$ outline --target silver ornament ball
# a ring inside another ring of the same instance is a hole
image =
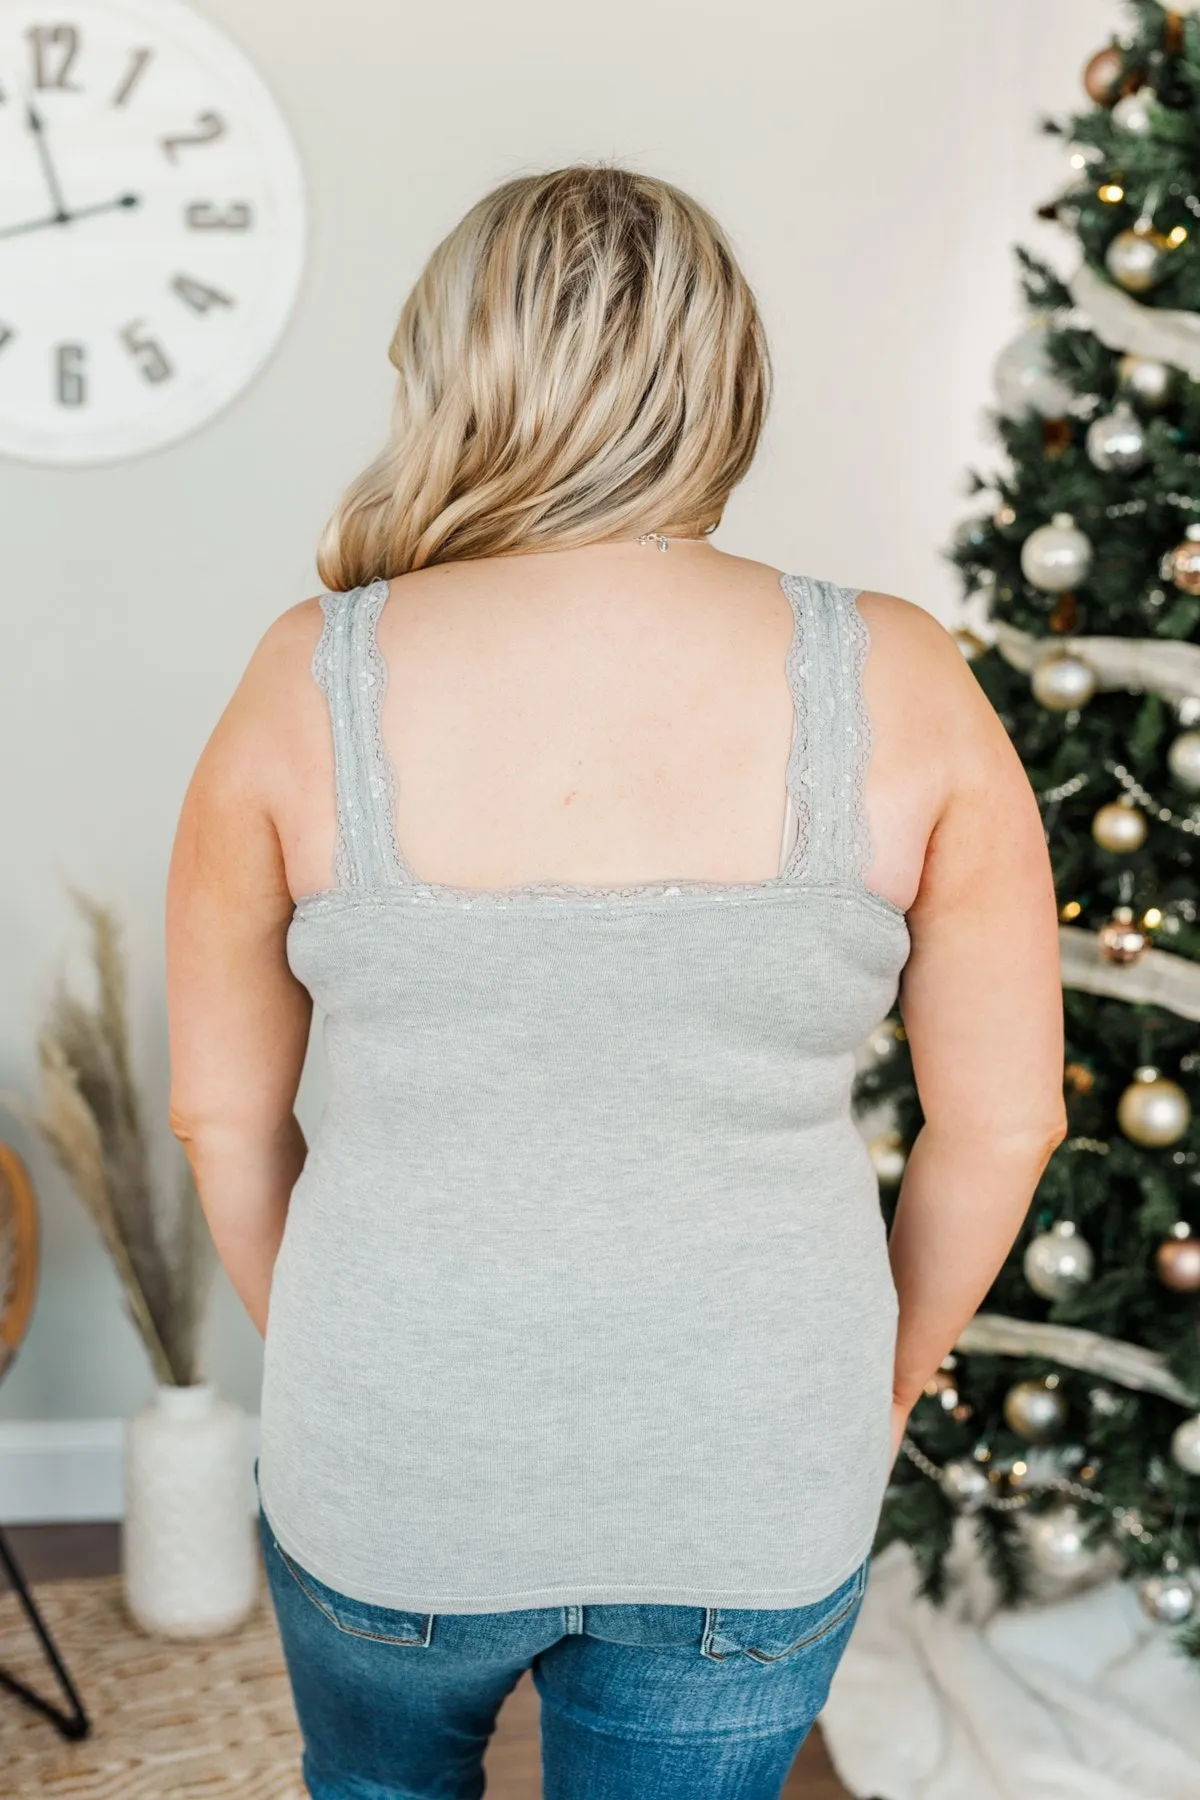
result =
[[[1145,841],[1148,829],[1144,816],[1133,804],[1117,801],[1105,805],[1097,811],[1092,822],[1092,836],[1100,847],[1114,854],[1126,854],[1137,850]]]
[[[1143,1147],[1163,1147],[1178,1141],[1187,1132],[1191,1110],[1187,1095],[1178,1084],[1164,1077],[1151,1066],[1136,1070],[1134,1081],[1122,1092],[1117,1107],[1117,1122],[1126,1136]]]
[[[1141,420],[1127,401],[1120,401],[1112,412],[1096,418],[1089,427],[1086,436],[1086,452],[1094,466],[1104,472],[1133,473],[1146,461],[1146,433]]]
[[[1138,1599],[1147,1615],[1157,1622],[1174,1626],[1182,1623],[1190,1617],[1196,1604],[1197,1596],[1186,1576],[1178,1571],[1145,1577],[1137,1583]]]
[[[1026,1519],[1024,1535],[1031,1562],[1040,1574],[1065,1582],[1082,1581],[1094,1567],[1096,1552],[1085,1542],[1085,1522],[1078,1509],[1061,1503]]]
[[[971,1458],[963,1458],[950,1461],[943,1466],[939,1479],[939,1484],[944,1494],[964,1511],[975,1511],[987,1497],[990,1487],[989,1479],[984,1469]]]
[[[1171,1454],[1177,1465],[1189,1474],[1200,1475],[1200,1414],[1186,1420],[1175,1429],[1171,1441]]]
[[[1004,1418],[1015,1433],[1031,1443],[1050,1442],[1066,1422],[1068,1411],[1066,1399],[1057,1388],[1035,1378],[1015,1384],[1008,1392],[1003,1403]]]
[[[1047,344],[1048,320],[1033,324],[1002,350],[994,365],[993,379],[1002,414],[1015,420],[1033,413],[1049,418],[1061,418],[1066,414],[1074,397],[1073,390],[1053,368],[1049,360]]]
[[[1190,730],[1183,733],[1172,742],[1167,753],[1168,768],[1180,785],[1192,791],[1200,791],[1200,731]]]
[[[1040,1297],[1053,1301],[1063,1298],[1091,1280],[1094,1268],[1094,1257],[1090,1245],[1078,1233],[1073,1221],[1063,1220],[1055,1223],[1050,1230],[1035,1237],[1026,1248],[1023,1260],[1024,1274],[1030,1286]]]
[[[1020,559],[1022,571],[1032,586],[1046,592],[1057,593],[1072,589],[1083,580],[1090,565],[1093,551],[1090,540],[1076,526],[1070,513],[1054,514],[1050,523],[1035,529],[1022,545]]]
[[[1149,410],[1158,410],[1167,404],[1172,396],[1174,384],[1174,372],[1171,366],[1157,359],[1130,353],[1121,356],[1118,366],[1118,379],[1123,390],[1132,395]]]
[[[1153,124],[1153,110],[1158,102],[1155,92],[1150,86],[1144,86],[1137,91],[1118,100],[1111,110],[1111,117],[1118,126],[1134,135],[1145,136],[1151,132]]]
[[[1077,656],[1065,651],[1043,657],[1036,665],[1031,676],[1031,691],[1039,703],[1048,710],[1066,712],[1082,707],[1092,699],[1096,690],[1096,677],[1089,665]]]

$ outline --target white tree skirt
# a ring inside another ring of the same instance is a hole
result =
[[[953,1561],[962,1581],[943,1610],[915,1597],[914,1565],[906,1546],[894,1543],[874,1561],[859,1618],[821,1717],[821,1728],[840,1778],[854,1795],[882,1800],[1197,1800],[1200,1795],[1200,1662],[1182,1657],[1169,1630],[1147,1619],[1130,1584],[1110,1580],[1066,1600],[996,1612],[985,1572],[961,1528]]]

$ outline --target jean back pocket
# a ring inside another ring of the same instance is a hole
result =
[[[862,1601],[870,1560],[869,1555],[857,1569],[830,1594],[815,1602],[793,1608],[739,1609],[719,1608],[712,1611],[703,1644],[704,1654],[717,1660],[740,1654],[760,1663],[780,1662],[850,1623]]]
[[[260,1502],[259,1515],[268,1576],[279,1605],[290,1592],[293,1598],[299,1596],[331,1625],[344,1634],[383,1644],[424,1648],[430,1645],[435,1614],[387,1608],[358,1600],[339,1592],[316,1578],[281,1547]]]

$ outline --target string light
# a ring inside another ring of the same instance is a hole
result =
[[[1102,201],[1112,204],[1120,203],[1125,198],[1125,189],[1117,183],[1105,183],[1098,189],[1098,196]]]

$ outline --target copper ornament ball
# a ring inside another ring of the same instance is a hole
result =
[[[1181,1238],[1173,1237],[1164,1241],[1157,1249],[1155,1259],[1158,1276],[1163,1285],[1175,1292],[1184,1293],[1200,1292],[1200,1237],[1190,1236]]]
[[[1064,1085],[1071,1092],[1078,1095],[1086,1095],[1095,1087],[1095,1076],[1093,1070],[1082,1062],[1074,1061],[1066,1064],[1064,1068]]]
[[[1123,77],[1124,59],[1120,50],[1114,45],[1109,45],[1096,52],[1089,60],[1083,71],[1083,85],[1089,97],[1098,105],[1112,106],[1120,95]]]
[[[1164,563],[1169,579],[1184,592],[1193,595],[1200,594],[1200,537],[1193,535],[1197,527],[1189,527],[1188,535],[1167,555]]]
[[[1112,919],[1098,931],[1098,947],[1102,960],[1121,965],[1135,963],[1144,953],[1150,944],[1147,935],[1134,921],[1131,909],[1119,908]]]

